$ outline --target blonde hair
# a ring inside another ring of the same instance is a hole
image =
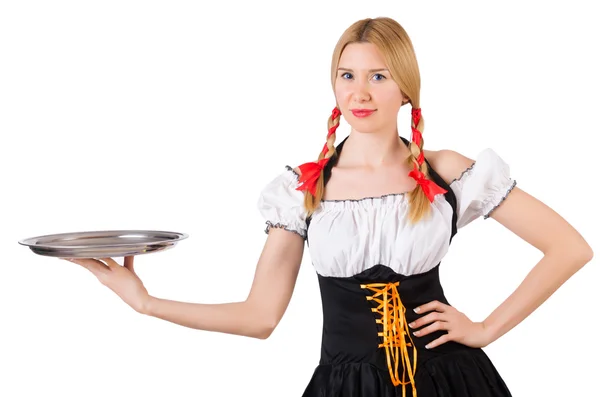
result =
[[[374,19],[368,18],[355,22],[342,34],[335,47],[332,58],[331,69],[331,83],[334,90],[339,60],[343,51],[348,44],[355,43],[370,43],[375,45],[384,57],[392,78],[397,84],[406,97],[408,97],[413,109],[420,109],[420,75],[417,60],[411,40],[402,26],[392,18],[380,17]],[[408,193],[409,201],[409,222],[415,223],[430,212],[430,201],[418,183],[416,188]],[[307,189],[305,193],[304,205],[308,216],[312,215],[322,200],[325,191],[324,170],[321,171],[316,183],[315,196]],[[320,154],[317,161],[330,158],[336,153],[335,142],[336,138],[335,129],[339,124],[341,115],[334,113],[328,119],[328,131],[335,130],[329,136],[326,143],[327,151],[323,150]],[[417,160],[423,151],[423,140],[418,138],[419,144],[414,141],[410,142],[409,148],[410,154],[407,159],[407,164],[411,166],[415,165],[422,174],[429,180],[428,163],[424,161],[419,165]],[[421,116],[418,125],[414,125],[414,118],[411,118],[411,126],[422,133],[424,128],[424,122]]]

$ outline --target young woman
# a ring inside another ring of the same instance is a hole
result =
[[[248,298],[243,302],[214,305],[178,302],[151,297],[134,271],[131,257],[121,267],[112,258],[72,260],[88,269],[138,312],[193,328],[267,339],[282,317],[292,294],[306,242],[318,277],[323,302],[324,316],[321,360],[303,396],[468,396],[511,396],[508,388],[482,349],[519,324],[592,257],[592,250],[580,234],[551,209],[515,186],[507,164],[491,149],[483,150],[474,161],[452,150],[428,151],[423,149],[424,124],[420,106],[420,75],[412,43],[403,28],[391,18],[358,20],[344,32],[333,53],[331,75],[336,104],[328,121],[327,141],[317,161],[286,169],[263,188],[258,205],[266,220],[268,236]],[[544,256],[510,297],[481,322],[474,322],[447,302],[439,278],[439,266],[457,230],[479,217],[494,219],[543,252]],[[397,118],[401,106],[411,104],[412,133],[411,142],[398,135]],[[336,147],[336,131],[342,115],[351,127],[351,133]]]

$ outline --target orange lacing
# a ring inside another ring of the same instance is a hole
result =
[[[383,337],[383,342],[377,347],[385,347],[388,367],[391,378],[394,386],[402,385],[403,393],[403,397],[406,397],[406,385],[411,384],[412,388],[413,397],[417,396],[414,377],[416,371],[417,357],[417,351],[412,340],[405,316],[406,309],[401,302],[397,288],[399,282],[393,283],[380,283],[362,284],[361,288],[368,288],[375,293],[371,296],[367,296],[367,300],[373,300],[379,304],[376,308],[372,308],[372,311],[381,315],[382,319],[376,319],[376,323],[383,325],[383,331],[377,334]],[[402,381],[399,377],[398,372],[399,359],[401,360],[403,368]],[[408,347],[412,347],[413,351],[413,363],[411,364]],[[405,336],[408,336],[410,343],[406,343]],[[408,372],[409,380],[405,380],[407,370]]]

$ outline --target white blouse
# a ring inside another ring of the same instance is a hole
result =
[[[304,193],[298,190],[298,175],[287,165],[285,170],[265,186],[259,197],[258,208],[267,223],[266,234],[273,227],[280,227],[309,239],[309,252],[315,269],[321,276],[350,277],[378,264],[389,266],[397,273],[411,275],[426,272],[436,266],[448,251],[452,225],[452,208],[443,194],[436,195],[431,205],[431,216],[424,218],[415,225],[408,224],[408,196],[403,193],[358,199],[338,200],[324,200],[313,214],[308,231],[304,206]],[[517,183],[511,178],[509,166],[489,147],[478,154],[474,163],[449,185],[457,198],[457,228],[461,228],[480,216],[487,219],[492,211],[504,200]]]

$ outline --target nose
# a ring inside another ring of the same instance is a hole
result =
[[[353,98],[355,102],[360,103],[366,102],[370,100],[370,94],[369,90],[368,83],[364,82],[361,82],[357,80],[354,89],[355,87],[353,94]]]

